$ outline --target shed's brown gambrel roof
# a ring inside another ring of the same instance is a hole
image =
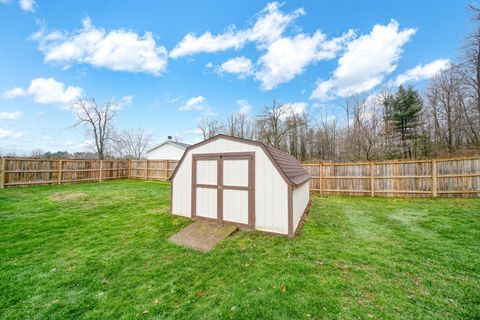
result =
[[[283,152],[268,145],[264,145],[268,152],[277,163],[280,168],[284,173],[287,177],[291,184],[295,186],[302,184],[307,181],[311,178],[310,174],[306,171],[297,159],[289,154]]]
[[[268,146],[261,142],[244,139],[221,134],[214,137],[190,146],[186,149],[181,159],[170,178],[171,181],[176,174],[178,169],[182,164],[187,153],[191,150],[197,147],[221,138],[240,142],[258,146],[262,148],[286,182],[294,187],[301,185],[311,179],[310,175],[302,166],[298,160],[294,157],[270,146]]]

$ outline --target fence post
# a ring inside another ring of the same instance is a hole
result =
[[[148,180],[148,170],[149,166],[148,165],[148,158],[146,161],[145,175],[145,179]]]
[[[374,163],[372,162],[370,162],[370,193],[371,197],[374,197],[374,167]]]
[[[102,181],[103,167],[103,160],[100,160],[100,162],[99,167],[100,165],[99,174],[99,181]]]
[[[322,179],[323,175],[323,163],[320,163],[319,166],[319,170],[320,168],[319,173],[320,179],[319,184],[320,194],[323,194],[323,183]]]
[[[432,164],[431,162],[432,168],[432,193],[433,197],[437,197],[437,169],[436,160],[432,160]]]
[[[58,160],[58,167],[57,180],[57,184],[61,184],[62,178],[62,160]]]
[[[6,160],[3,156],[1,159],[0,176],[0,189],[4,189],[5,173],[5,164]]]
[[[165,181],[168,181],[169,177],[169,160],[166,160],[166,166],[165,177]]]
[[[396,160],[393,160],[394,164],[394,186],[395,184],[394,190],[400,190],[400,186],[399,185],[400,179],[398,177],[398,160],[394,159]]]

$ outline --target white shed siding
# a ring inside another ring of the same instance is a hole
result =
[[[215,160],[197,160],[197,184],[203,184],[216,185],[217,183],[217,161]]]
[[[197,188],[196,195],[196,200],[197,216],[210,218],[215,219],[217,218],[217,189],[207,188]]]
[[[223,162],[223,168],[224,172],[223,177],[223,184],[233,186],[248,186],[248,160],[229,160],[225,159]]]
[[[296,230],[301,218],[308,203],[309,199],[309,182],[307,182],[297,188],[293,189],[293,196],[292,200],[293,210],[293,230]]]
[[[282,177],[261,147],[221,138],[197,147],[187,153],[184,160],[174,178],[172,213],[189,217],[191,216],[191,183],[192,153],[216,153],[239,152],[255,152],[255,228],[259,230],[288,234],[288,186]]]
[[[233,190],[223,189],[223,217],[224,221],[228,221],[246,224],[248,223],[248,210],[249,212],[248,203],[248,191],[244,190]]]
[[[182,166],[177,172],[175,178],[174,176],[175,183],[172,184],[172,200],[173,200],[171,204],[172,208],[172,213],[183,216],[187,217],[191,217],[191,165],[192,167],[191,160],[187,162],[186,158]],[[188,168],[184,167],[188,166]]]
[[[147,159],[152,160],[180,160],[185,150],[185,149],[167,142],[167,143],[164,144],[152,150],[147,153]]]

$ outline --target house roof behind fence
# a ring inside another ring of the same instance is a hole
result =
[[[170,140],[166,140],[162,142],[161,143],[154,146],[148,150],[147,149],[147,153],[153,151],[153,150],[158,148],[163,145],[169,143],[181,148],[185,149],[189,147],[191,145],[189,144],[188,144],[180,142]]]

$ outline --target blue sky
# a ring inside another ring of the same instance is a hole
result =
[[[188,143],[200,139],[195,130],[199,117],[206,116],[224,118],[229,114],[240,111],[253,115],[274,99],[290,104],[300,112],[307,110],[316,117],[326,104],[331,115],[342,117],[340,105],[344,97],[353,94],[367,95],[387,84],[421,84],[456,60],[461,42],[474,25],[468,16],[467,1],[293,1],[279,3],[264,1],[82,1],[0,0],[0,153],[15,152],[28,155],[32,149],[77,151],[85,150],[88,140],[81,129],[73,129],[74,117],[69,102],[81,95],[94,97],[100,102],[115,100],[119,107],[116,124],[119,129],[143,128],[159,141],[173,133]]]

